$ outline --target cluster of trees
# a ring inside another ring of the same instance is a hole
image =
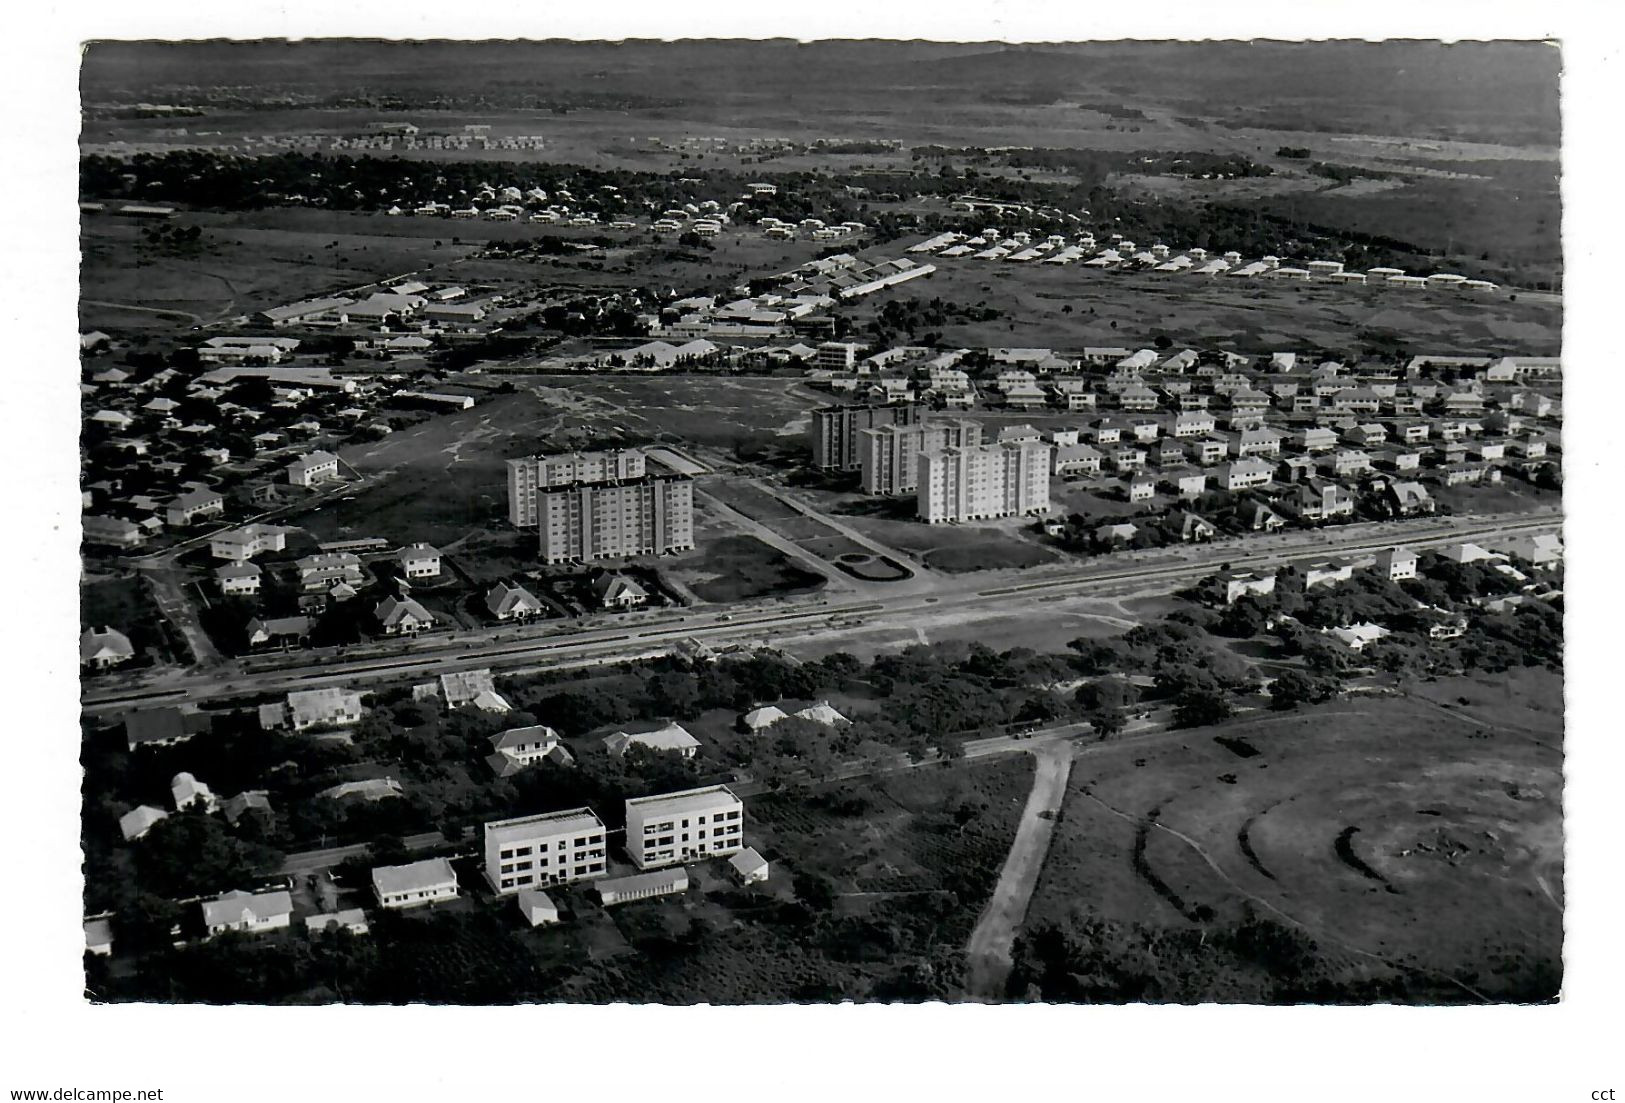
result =
[[[1037,923],[1016,936],[1008,992],[1010,998],[1049,1002],[1088,1003],[1241,1001],[1263,1003],[1457,1002],[1464,993],[1433,984],[1418,976],[1366,977],[1320,946],[1310,933],[1246,905],[1238,919],[1210,919],[1186,928],[1110,919],[1079,906],[1062,920]]]
[[[1109,738],[1122,730],[1131,707],[1140,702],[1171,704],[1176,725],[1195,726],[1220,722],[1232,714],[1235,700],[1257,690],[1258,680],[1249,663],[1207,641],[1199,616],[1189,616],[1137,627],[1117,638],[1105,640],[1081,638],[1068,645],[1077,653],[1076,666],[1082,672],[1098,679],[1079,688],[1073,699],[1099,735]]]

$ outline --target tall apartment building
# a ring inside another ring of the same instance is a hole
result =
[[[693,548],[692,483],[687,477],[647,476],[629,481],[585,483],[540,489],[537,493],[537,521],[540,559],[549,564],[672,553]]]
[[[639,869],[650,869],[736,853],[742,849],[743,802],[723,784],[683,791],[628,800],[625,804],[627,852]]]
[[[964,447],[949,447],[925,451],[919,456],[916,497],[918,517],[930,523],[969,521],[1049,512],[1049,482],[1052,446],[1044,442],[1026,439]]]
[[[537,524],[537,494],[540,489],[589,482],[622,481],[644,477],[646,471],[645,454],[637,449],[628,448],[546,455],[536,455],[507,461],[508,477],[509,521],[516,526],[528,527]]]
[[[924,451],[949,447],[975,446],[981,443],[981,424],[971,419],[928,420],[917,425],[884,425],[859,432],[861,483],[866,494],[899,495],[915,492],[917,483],[919,454]]]
[[[905,402],[879,405],[847,405],[822,408],[813,411],[812,441],[814,462],[819,468],[827,470],[855,471],[860,469],[860,435],[862,431],[885,425],[913,426],[923,420],[923,410],[918,404]]]
[[[600,877],[607,872],[606,830],[602,822],[590,808],[582,808],[488,822],[484,826],[484,873],[492,888],[501,894]]]

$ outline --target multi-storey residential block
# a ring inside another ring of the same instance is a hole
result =
[[[861,466],[860,433],[884,425],[914,426],[923,421],[923,410],[918,404],[905,402],[888,404],[833,406],[814,410],[812,417],[813,460],[816,466],[825,470],[857,471]]]
[[[743,802],[723,784],[672,793],[626,800],[626,847],[633,862],[641,869],[650,869],[735,853],[742,849]]]
[[[629,481],[590,483],[541,489],[537,497],[537,522],[540,558],[547,564],[673,553],[693,548],[692,483],[687,477],[647,476]]]
[[[491,886],[500,894],[516,893],[522,890],[601,877],[607,871],[606,830],[600,818],[588,807],[489,822],[484,825],[484,873]]]
[[[1050,510],[1049,483],[1052,446],[1039,440],[1021,440],[965,447],[949,447],[920,453],[916,495],[918,516],[930,523],[952,522],[1044,513]]]
[[[887,425],[859,431],[861,483],[865,493],[885,495],[900,495],[914,492],[918,475],[918,454],[929,449],[970,446],[981,443],[981,423],[969,419],[927,421],[916,425]]]
[[[524,457],[507,461],[508,481],[509,521],[516,526],[527,527],[537,524],[537,495],[542,488],[612,481],[627,481],[643,477],[647,473],[644,453],[637,449],[628,448]]]

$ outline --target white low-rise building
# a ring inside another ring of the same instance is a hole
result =
[[[292,904],[289,892],[282,890],[255,893],[233,890],[216,899],[202,902],[204,924],[210,937],[228,931],[239,931],[253,933],[286,928],[291,924]]]
[[[376,867],[372,872],[373,889],[380,905],[387,908],[408,908],[454,898],[458,895],[458,886],[455,872],[446,858],[440,857],[394,866]]]

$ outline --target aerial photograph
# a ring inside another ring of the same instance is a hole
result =
[[[1562,46],[1544,41],[1426,41],[382,40],[90,41],[79,69],[79,720],[85,1002],[99,1005],[1544,1004],[1565,989]]]

